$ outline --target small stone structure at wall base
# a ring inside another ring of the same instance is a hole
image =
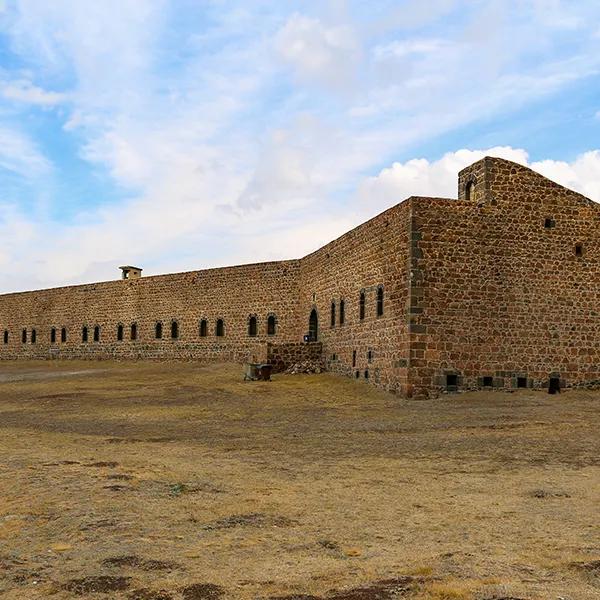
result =
[[[267,353],[267,362],[273,365],[274,372],[299,373],[308,373],[321,372],[325,370],[322,345],[320,342],[296,342],[292,343],[268,344]]]

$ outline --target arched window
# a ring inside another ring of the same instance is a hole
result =
[[[50,343],[52,344],[56,343],[56,329],[53,327],[50,332]]]
[[[117,329],[117,341],[121,341],[123,340],[124,332],[124,328],[122,324],[118,324]]]
[[[340,299],[339,310],[339,325],[343,325],[345,321],[345,303],[344,299]]]
[[[365,292],[361,290],[359,300],[359,318],[360,320],[364,320],[365,316]]]
[[[208,334],[207,320],[203,318],[200,322],[199,333],[200,337],[206,337]]]
[[[35,344],[36,342],[37,336],[36,329],[32,329],[31,334],[31,344]]]
[[[272,336],[276,334],[276,319],[275,315],[269,315],[267,321],[267,334]]]
[[[155,338],[158,339],[162,339],[162,324],[161,322],[157,322],[155,325]]]
[[[4,344],[8,344],[9,340],[9,332],[10,331],[6,330],[4,332],[4,339],[3,337]]]
[[[173,339],[177,339],[179,335],[178,325],[177,321],[172,321],[171,324],[171,338]]]
[[[61,330],[61,342],[64,343],[67,341],[67,329],[64,327],[62,327]]]
[[[223,319],[218,319],[216,322],[216,331],[215,329],[216,336],[220,337],[224,336],[224,324]]]
[[[383,286],[379,286],[377,290],[377,309],[376,313],[378,317],[382,316],[384,312],[384,291]]]
[[[28,330],[24,329],[22,331],[22,343],[26,343],[27,339],[27,331]]]
[[[465,187],[465,200],[468,201],[474,201],[475,199],[475,182],[471,180],[472,181],[468,181]]]
[[[248,321],[248,335],[254,337],[257,335],[257,320],[256,316],[251,316]]]
[[[132,323],[130,329],[130,339],[132,340],[136,340],[137,338],[137,325],[136,323]]]
[[[336,308],[335,301],[332,301],[331,306],[331,321],[330,325],[332,328],[335,327],[336,319]]]
[[[88,330],[87,326],[84,326],[82,329],[82,342],[84,342],[84,343],[88,341]]]
[[[100,328],[99,326],[95,326],[94,328],[93,335],[93,341],[95,342],[99,342],[100,340]]]

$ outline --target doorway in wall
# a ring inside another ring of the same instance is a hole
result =
[[[309,337],[310,341],[317,341],[318,337],[318,317],[316,309],[313,308],[310,314],[309,321]]]
[[[560,393],[560,378],[558,377],[550,377],[549,380],[549,385],[548,390],[549,394],[553,394]]]

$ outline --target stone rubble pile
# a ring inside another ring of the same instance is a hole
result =
[[[290,365],[283,373],[290,374],[307,374],[320,373],[325,370],[322,361],[312,360],[305,360],[300,362],[296,362]]]

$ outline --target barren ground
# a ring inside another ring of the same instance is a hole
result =
[[[568,392],[554,397],[541,392],[465,393],[430,401],[406,401],[355,381],[327,375],[276,376],[272,383],[243,383],[239,366],[204,366],[176,363],[38,363],[0,363],[0,597],[4,599],[122,598],[135,600],[270,599],[383,600],[396,598],[450,600],[506,598],[587,600],[600,598],[600,392]]]

